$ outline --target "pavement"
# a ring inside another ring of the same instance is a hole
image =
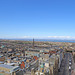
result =
[[[75,75],[75,65],[74,60],[72,55],[72,68],[71,75]]]

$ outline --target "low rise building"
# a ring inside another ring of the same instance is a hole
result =
[[[14,66],[16,67],[4,64],[0,64],[0,74],[5,75],[23,75],[22,71],[21,71],[19,66]]]

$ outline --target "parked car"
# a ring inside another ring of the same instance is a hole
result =
[[[70,67],[71,66],[71,62],[69,62]]]
[[[69,71],[71,71],[71,66],[69,66]]]
[[[71,62],[71,59],[68,61]]]

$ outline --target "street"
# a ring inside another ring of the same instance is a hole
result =
[[[60,71],[58,74],[61,75],[71,75],[72,64],[71,65],[72,61],[72,54],[70,53],[65,53],[65,58],[63,59],[61,64]],[[69,69],[70,67],[71,69]]]

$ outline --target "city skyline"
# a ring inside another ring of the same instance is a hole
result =
[[[21,0],[10,0],[12,1],[8,0],[7,1],[5,0],[1,0],[0,3],[0,38],[44,38],[51,39],[49,38],[59,39],[57,38],[62,39],[75,39],[75,9],[74,11],[75,7],[75,2],[74,0],[70,1],[71,0],[65,0],[61,1],[59,0],[55,1],[55,0],[54,1],[48,0],[26,0],[28,1],[23,0],[19,1]]]

